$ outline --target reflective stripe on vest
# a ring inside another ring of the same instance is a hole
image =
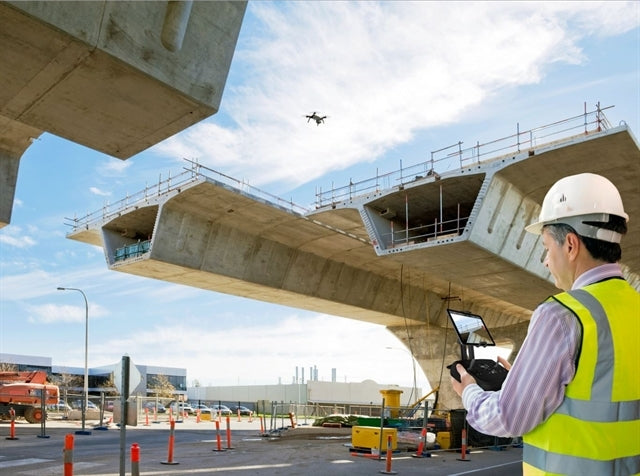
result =
[[[525,475],[573,474],[580,475],[632,475],[640,473],[640,380],[637,375],[640,352],[637,341],[640,334],[640,296],[625,280],[611,279],[552,297],[575,315],[583,326],[582,346],[574,379],[566,388],[564,400],[558,409],[544,422],[524,436],[523,469]]]
[[[581,476],[591,476],[622,475],[629,476],[636,475],[640,472],[638,456],[631,456],[610,461],[600,461],[587,458],[581,458],[573,456],[562,455],[555,453],[547,452],[533,446],[526,447],[527,455],[527,459],[523,466],[523,475],[528,476],[572,475]],[[538,468],[546,467],[546,471]]]

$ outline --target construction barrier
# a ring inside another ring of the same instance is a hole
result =
[[[6,437],[7,440],[15,440],[19,439],[15,436],[15,410],[12,408],[10,408],[9,412],[11,420],[10,425],[10,433],[9,437]]]
[[[234,449],[231,445],[231,436],[230,421],[230,417],[231,416],[227,415],[226,420],[226,427],[227,445],[227,449]]]
[[[149,419],[149,414],[148,416],[149,411],[148,408],[145,407],[144,411],[145,413],[145,422],[144,426],[150,426]]]
[[[140,454],[140,449],[138,443],[133,443],[131,447],[131,476],[140,476],[139,468]]]
[[[170,432],[168,448],[168,456],[167,461],[163,462],[160,463],[162,464],[177,464],[179,463],[173,461],[174,441],[175,423],[174,419],[170,420]]]
[[[425,456],[424,453],[424,448],[426,440],[426,432],[427,434],[426,428],[423,428],[421,433],[421,437],[420,442],[418,446],[417,452],[414,454],[412,454],[412,457],[421,458]]]
[[[470,461],[470,460],[466,458],[467,444],[467,433],[466,429],[463,428],[461,434],[461,438],[462,442],[461,447],[461,458],[458,458],[459,461]]]
[[[66,434],[65,437],[63,455],[64,472],[64,476],[73,476],[73,458],[74,438],[73,434]]]
[[[200,423],[201,419],[201,413],[199,408],[196,412],[196,423]]]
[[[296,428],[295,417],[294,413],[290,412],[289,411],[289,416],[291,424],[291,428]]]
[[[392,437],[390,434],[387,439],[386,459],[386,463],[385,470],[381,470],[380,473],[385,474],[397,474],[396,472],[392,471],[392,453],[393,455],[392,446]]]
[[[216,449],[212,450],[215,451],[219,451],[217,452],[223,451],[221,442],[220,429],[220,423],[217,419],[215,422],[216,430],[216,440],[217,444]]]

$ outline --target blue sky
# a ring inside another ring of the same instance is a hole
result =
[[[186,157],[302,206],[313,207],[316,191],[387,172],[428,159],[431,151],[462,141],[470,145],[495,139],[542,125],[581,114],[584,102],[591,111],[599,101],[613,125],[625,120],[637,138],[640,131],[640,4],[631,2],[407,2],[249,2],[219,113],[124,162],[45,133],[22,156],[11,224],[0,230],[0,353],[51,356],[55,365],[83,366],[84,302],[80,293],[56,291],[57,286],[82,288],[89,300],[89,366],[116,363],[126,352],[135,363],[187,367],[189,384],[196,380],[205,385],[290,383],[297,367],[317,366],[320,379],[329,380],[334,367],[339,381],[372,379],[385,384],[412,385],[411,358],[398,341],[382,327],[109,271],[101,249],[67,239],[64,218],[84,215],[181,171]],[[329,116],[323,125],[307,123],[304,115],[316,111]],[[417,384],[425,389],[428,385],[419,371]]]

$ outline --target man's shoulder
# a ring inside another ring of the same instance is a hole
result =
[[[550,319],[573,319],[573,312],[567,307],[561,303],[563,296],[568,293],[564,292],[550,297],[536,308],[531,319],[531,325],[533,325],[539,321],[544,321]]]

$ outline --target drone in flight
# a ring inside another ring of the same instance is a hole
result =
[[[324,119],[325,119],[329,116],[319,116],[315,110],[312,114],[304,116],[307,118],[307,122],[311,121],[309,120],[314,120],[318,126],[320,123],[324,123]]]

